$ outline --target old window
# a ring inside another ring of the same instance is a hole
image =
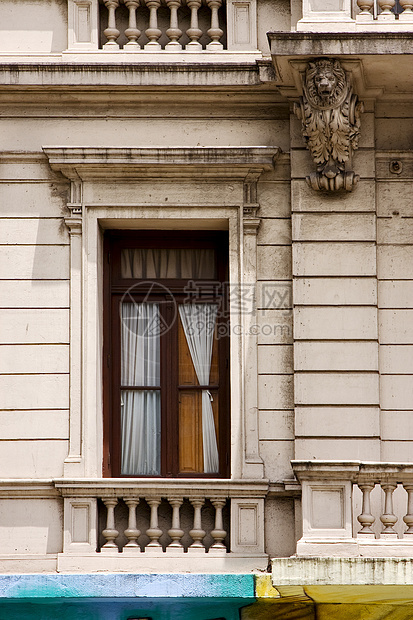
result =
[[[104,392],[105,398],[104,453],[104,473],[110,476],[139,476],[215,477],[228,475],[229,453],[228,333],[225,301],[227,290],[228,239],[226,232],[140,231],[108,231],[105,235],[106,274],[105,279],[105,326],[104,349],[105,363]]]

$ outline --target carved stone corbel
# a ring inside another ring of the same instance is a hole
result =
[[[333,192],[341,190],[352,191],[360,178],[352,170],[346,170],[346,163],[351,164],[352,152],[357,149],[360,132],[360,115],[363,111],[363,103],[358,101],[357,95],[353,94],[351,80],[337,59],[327,58],[320,58],[309,62],[303,80],[303,94],[298,104],[294,104],[294,112],[302,123],[302,133],[313,159],[317,166],[317,171],[310,174],[306,179],[309,186],[315,190],[323,190]]]
[[[252,173],[250,172],[245,179],[244,184],[243,220],[244,230],[244,234],[257,234],[260,223],[260,219],[257,215],[260,206],[258,202],[257,193],[257,185],[259,177],[261,173]]]

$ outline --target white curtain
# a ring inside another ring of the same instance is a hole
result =
[[[139,248],[137,249],[123,249],[121,255],[121,274],[123,278],[181,278],[186,279],[191,278],[198,279],[215,277],[214,249],[159,249],[154,248],[144,249]]]
[[[213,343],[217,311],[217,305],[207,304],[179,305],[179,312],[194,368],[200,385],[209,385]],[[204,469],[204,473],[215,473],[219,471],[219,461],[216,434],[212,406],[211,402],[212,398],[209,390],[202,390],[202,426]]]
[[[160,475],[160,392],[156,390],[121,390],[121,432],[122,442],[121,473],[127,475]],[[121,385],[135,387],[146,386],[154,387],[160,385],[160,349],[159,330],[155,328],[159,322],[159,304],[133,303],[121,303]]]

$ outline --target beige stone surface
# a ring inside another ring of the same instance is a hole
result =
[[[295,213],[292,218],[293,237],[295,241],[374,241],[376,238],[376,219],[374,214],[334,213]]]
[[[407,462],[405,463],[413,462],[413,440],[409,439],[410,440],[396,441],[388,441],[382,440],[381,447],[381,460],[391,462]]]
[[[69,243],[69,239],[68,230],[64,223],[63,218],[49,218],[35,219],[30,218],[24,219],[19,218],[17,219],[5,218],[0,220],[0,244],[10,244],[14,245],[18,242],[21,245],[42,245],[65,244]]]
[[[377,311],[375,307],[307,307],[298,307],[294,309],[294,337],[298,340],[304,339],[317,340],[345,340],[349,339],[354,340],[373,340],[377,338]]]
[[[0,354],[0,373],[7,373],[11,374],[20,373],[68,373],[69,369],[69,345],[14,345],[1,345]]]
[[[347,342],[343,341],[333,342],[310,342],[297,340],[294,344],[294,366],[296,371],[302,370],[306,371],[313,370],[340,371],[378,370],[378,347],[377,342],[373,341],[359,342]]]
[[[350,438],[346,439],[326,437],[318,439],[300,438],[296,438],[295,443],[295,458],[299,459],[340,460],[350,460],[355,459],[369,461],[373,461],[382,459],[386,460],[399,460],[397,459],[390,459],[383,456],[380,450],[380,443],[379,439]]]
[[[295,432],[297,437],[363,437],[379,437],[381,432],[380,417],[380,412],[378,407],[365,406],[335,406],[321,406],[317,407],[305,406],[296,406],[295,411]]]
[[[293,379],[291,375],[260,375],[258,378],[258,405],[260,409],[267,409],[271,410],[278,409],[284,409],[291,410],[293,406]]]
[[[403,180],[403,182],[397,181],[385,183],[381,182],[377,184],[377,215],[383,217],[391,217],[394,212],[398,212],[399,216],[392,216],[396,218],[413,217],[413,205],[411,199],[413,191],[413,182],[409,180]],[[405,223],[402,218],[400,222]]]
[[[295,554],[295,539],[294,532],[290,525],[294,520],[294,504],[292,499],[288,498],[275,498],[266,502],[265,511],[266,527],[265,531],[266,537],[266,547],[270,557],[287,557]],[[270,525],[274,523],[280,524],[275,528]]]
[[[321,374],[309,373],[296,373],[294,383],[294,397],[296,405],[303,404],[308,404],[312,405],[321,404],[354,405],[377,405],[379,401],[379,395],[378,391],[379,383],[378,373],[325,373]]]
[[[291,244],[291,219],[289,218],[284,219],[278,218],[262,218],[260,227],[258,232],[257,241],[259,245],[287,245]]]
[[[413,410],[413,375],[381,375],[380,388],[380,401],[383,409],[408,410]]]
[[[46,311],[38,309],[34,310],[28,309],[0,309],[0,344],[26,344],[35,343],[66,344],[69,342],[68,326],[68,314],[67,310],[55,309]]]
[[[0,446],[0,477],[5,478],[42,478],[61,477],[63,474],[63,462],[67,455],[68,443],[66,440],[45,440],[36,441],[30,440],[22,440],[16,441],[2,440]],[[9,466],[12,462],[14,467]]]
[[[377,280],[374,278],[362,277],[364,278],[348,278],[344,277],[336,278],[323,278],[313,277],[309,278],[295,277],[293,281],[294,302],[298,305],[312,305],[316,306],[323,305],[375,305],[377,302]]]
[[[400,279],[401,280],[409,280],[413,279],[413,245],[399,245],[397,246],[379,246],[377,249],[377,268],[378,278],[384,280]]]
[[[293,249],[293,274],[304,276],[371,276],[376,275],[376,249],[373,244],[364,242],[356,243],[335,243],[321,244],[314,242],[303,242],[294,244]]]
[[[413,236],[413,218],[401,217],[399,215],[389,218],[378,218],[377,223],[377,240],[379,244],[407,244],[411,243]],[[394,209],[398,211],[398,200],[394,205]]]
[[[69,410],[59,409],[57,410],[38,410],[0,411],[0,439],[68,439],[69,433]]]
[[[288,373],[293,371],[293,345],[260,345],[258,348],[258,374],[265,374]]]
[[[3,554],[35,554],[58,553],[62,551],[62,537],[61,532],[63,523],[62,516],[62,500],[38,499],[2,499],[0,509],[0,544]]]
[[[67,308],[69,305],[69,281],[65,280],[0,280],[0,307],[9,308]]]
[[[42,3],[34,2],[13,2],[9,0],[4,0],[1,4],[0,17],[2,25],[0,52],[41,52],[46,53],[59,52],[65,49],[67,45],[67,8],[61,0],[46,0]],[[33,29],[33,23],[37,23],[37,27]]]
[[[378,118],[376,121],[376,134],[377,138],[376,147],[378,149],[388,150],[392,149],[397,150],[407,150],[411,148],[413,137],[413,130],[411,126],[411,122],[406,118],[392,118],[384,119]]]
[[[287,310],[261,310],[257,312],[257,321],[256,328],[251,327],[251,329],[256,329],[258,345],[267,345],[271,344],[275,345],[282,344],[292,344],[293,338],[293,332],[291,311]]]
[[[21,182],[17,179],[15,183],[5,182],[0,183],[0,212],[2,217],[9,217],[13,218],[20,217],[28,218],[41,217],[50,217],[55,218],[67,213],[66,205],[68,196],[67,188],[68,184],[67,180],[57,183],[43,182],[37,183]],[[20,176],[17,172],[16,177]]]
[[[178,205],[192,206],[199,205],[203,207],[220,204],[221,206],[238,205],[242,202],[242,184],[231,182],[216,182],[200,179],[195,184],[187,181],[177,182],[173,180],[156,179],[156,183],[146,180],[138,182],[131,180],[116,183],[104,182],[96,184],[90,183],[85,184],[84,191],[84,198],[86,202],[94,204],[105,204],[109,203],[127,205],[149,205],[153,204],[157,206],[165,204],[165,206]],[[140,219],[145,220],[148,216],[143,209]]]
[[[370,180],[361,180],[354,192],[341,195],[339,199],[333,196],[325,195],[312,191],[307,185],[304,180],[298,180],[292,179],[291,185],[292,189],[292,208],[293,212],[364,212],[375,212],[375,205],[374,203],[375,191],[374,181]]]
[[[383,409],[381,411],[381,420],[380,424],[382,440],[401,440],[399,441],[413,440],[413,410],[403,410],[387,411]]]
[[[17,125],[14,119],[4,119],[4,133],[0,140],[1,150],[11,149],[16,150],[39,151],[41,145],[56,145],[67,144],[70,135],[70,144],[82,147],[87,146],[92,142],[94,146],[105,147],[109,145],[136,147],[137,137],[147,135],[147,118],[99,118],[89,119],[86,131],[84,119],[75,118],[69,119],[62,113],[60,117],[41,118],[34,124],[28,119],[21,118]],[[283,150],[287,151],[289,147],[285,123],[280,120],[266,120],[244,119],[240,130],[239,121],[225,118],[211,124],[198,119],[189,119],[183,124],[181,119],[159,118],[151,118],[151,131],[156,137],[156,146],[170,146],[175,144],[181,146],[190,146],[198,144],[204,146],[228,146],[228,136],[231,136],[231,145],[236,146],[254,146],[258,144],[268,146],[278,146]],[[4,137],[11,132],[13,136],[12,144]]]
[[[0,375],[0,393],[2,394],[1,407],[4,409],[44,409],[48,408],[53,409],[67,409],[69,405],[69,378],[68,374],[42,374],[36,375],[32,374],[30,375]]]
[[[271,481],[277,482],[292,478],[293,476],[292,470],[289,462],[294,458],[294,441],[285,440],[283,441],[272,441],[260,441],[260,454],[264,461],[264,466],[265,476]]]
[[[413,373],[413,345],[400,344],[402,345],[380,345],[379,354],[380,372],[385,373],[396,374]]]
[[[260,216],[263,218],[269,217],[274,218],[278,217],[283,218],[291,217],[291,199],[290,184],[285,182],[260,181],[258,185],[258,199],[260,206]]]
[[[276,245],[272,246],[257,246],[257,278],[261,280],[267,279],[270,280],[287,280],[291,279],[291,247],[284,245]]]
[[[259,438],[262,440],[279,440],[283,439],[294,440],[294,410],[278,410],[272,411],[266,410],[259,412]]]
[[[405,280],[401,281],[380,281],[378,285],[378,308],[413,308],[413,281]]]
[[[0,247],[0,279],[67,279],[69,274],[68,251],[68,245],[45,245],[41,246],[31,245],[26,246],[10,245]]]
[[[413,344],[413,309],[401,310],[393,310],[385,309],[379,311],[379,335],[381,344]]]

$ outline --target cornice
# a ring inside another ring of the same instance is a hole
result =
[[[46,146],[42,148],[53,170],[58,171],[71,180],[99,180],[143,178],[159,178],[160,175],[176,179],[192,177],[207,179],[231,178],[243,180],[252,172],[259,174],[274,167],[274,163],[280,152],[280,147],[165,147],[155,148],[105,147],[97,148]]]

